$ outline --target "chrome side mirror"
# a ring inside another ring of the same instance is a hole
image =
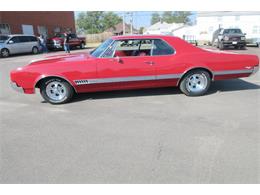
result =
[[[11,40],[7,42],[9,43],[7,44],[13,44],[15,42]]]

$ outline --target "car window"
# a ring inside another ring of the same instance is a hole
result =
[[[32,36],[29,36],[28,39],[28,41],[33,42],[37,42],[38,41],[36,37]]]
[[[20,36],[18,37],[20,42],[29,42],[30,41],[28,36]]]
[[[100,56],[104,51],[105,53],[105,51],[108,47],[113,41],[113,39],[107,39],[107,40],[100,45],[100,46],[93,50],[90,54],[95,57],[100,57]]]
[[[16,36],[17,37],[13,37],[9,40],[12,41],[14,42],[12,43],[19,43],[20,41],[20,39]]]
[[[167,55],[169,55],[174,54],[175,50],[164,41],[159,39],[155,39],[154,41],[153,39],[153,43],[152,56]]]
[[[242,31],[239,29],[225,29],[224,32],[224,34],[242,34]]]
[[[73,38],[77,38],[76,34],[70,34],[70,37]]]

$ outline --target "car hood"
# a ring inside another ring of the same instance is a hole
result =
[[[29,66],[37,65],[52,64],[52,65],[56,63],[72,62],[77,61],[87,60],[93,58],[89,53],[77,53],[75,54],[66,54],[58,55],[48,56],[44,58],[33,60],[30,62]]]

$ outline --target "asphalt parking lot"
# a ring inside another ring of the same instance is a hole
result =
[[[63,105],[51,105],[43,101],[39,93],[32,95],[26,95],[15,92],[9,86],[9,72],[13,69],[27,64],[30,60],[53,54],[48,54],[16,56],[0,60],[0,179],[0,183],[260,183],[260,159],[259,140],[260,132],[259,123],[260,111],[259,107],[260,73],[248,78],[225,81],[220,81],[213,83],[207,96],[199,97],[187,97],[179,92],[178,88],[166,88],[94,93],[78,95],[73,102]],[[250,48],[234,52],[257,54],[260,58],[260,48]]]

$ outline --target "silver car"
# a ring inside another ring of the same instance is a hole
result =
[[[0,35],[0,56],[3,57],[8,57],[9,55],[21,53],[31,53],[35,54],[39,53],[40,45],[37,37],[29,35]]]

